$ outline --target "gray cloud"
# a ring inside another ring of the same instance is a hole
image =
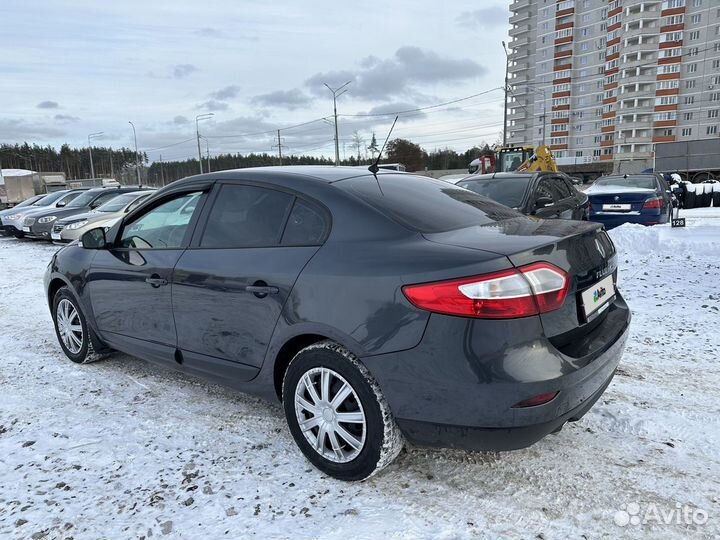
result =
[[[208,111],[223,111],[228,109],[229,105],[223,102],[212,99],[198,105],[197,109],[204,109]]]
[[[204,27],[199,29],[194,32],[197,35],[205,37],[219,37],[223,36],[223,32],[218,29],[210,27]]]
[[[174,66],[172,72],[172,76],[177,79],[183,78],[199,70],[197,67],[191,64],[179,64]]]
[[[225,100],[236,97],[238,95],[240,88],[235,85],[229,85],[215,92],[209,93],[210,97],[217,100]]]
[[[69,115],[61,114],[57,114],[53,117],[56,121],[65,123],[70,122],[76,122],[80,120],[78,117]]]
[[[178,115],[173,118],[173,123],[177,125],[184,125],[189,123],[189,122],[188,118],[182,115]]]
[[[47,100],[49,101],[44,101],[40,102],[37,106],[37,108],[42,109],[55,109],[59,108],[59,104],[57,102]]]
[[[304,93],[302,90],[296,88],[289,90],[280,90],[255,96],[251,100],[251,104],[269,107],[278,107],[285,108],[289,110],[293,110],[307,106],[313,102],[313,98]]]
[[[477,28],[491,30],[499,28],[504,31],[509,24],[509,15],[507,9],[499,6],[492,6],[471,11],[467,11],[460,14],[457,19],[457,23],[462,26],[470,28]]]
[[[381,100],[397,97],[410,97],[417,94],[413,87],[417,85],[431,85],[439,83],[450,83],[470,80],[484,75],[488,71],[485,67],[470,59],[455,59],[443,57],[434,52],[410,46],[406,46],[398,49],[393,57],[384,60],[371,56],[362,60],[357,70],[346,70],[318,73],[307,79],[305,84],[312,93],[319,96],[328,92],[322,83],[327,83],[331,86],[340,85],[349,80],[353,82],[350,88],[353,96],[373,100]]]
[[[8,119],[0,119],[0,142],[6,141],[13,142],[38,139],[42,140],[52,137],[65,137],[66,133],[64,130],[49,126],[47,122],[37,123],[31,123],[24,120]]]

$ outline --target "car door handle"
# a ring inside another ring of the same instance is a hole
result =
[[[277,287],[264,285],[264,286],[253,285],[251,286],[246,286],[245,291],[252,293],[261,298],[266,296],[270,294],[274,295],[279,293],[279,289]]]
[[[168,283],[169,282],[165,279],[156,274],[153,274],[152,276],[145,279],[145,282],[156,288],[167,285]]]

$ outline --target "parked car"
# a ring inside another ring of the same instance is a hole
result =
[[[627,339],[630,311],[616,287],[617,258],[613,243],[598,223],[531,218],[470,191],[434,179],[384,170],[375,175],[344,167],[269,167],[212,173],[180,180],[158,191],[109,230],[97,227],[54,254],[45,276],[45,288],[59,344],[69,359],[82,364],[114,349],[282,403],[292,436],[306,457],[324,473],[343,480],[362,480],[393,461],[406,439],[416,444],[490,450],[521,449],[583,416],[610,384]]]
[[[35,195],[17,204],[10,208],[0,210],[0,217],[13,215],[19,209],[31,206],[40,201],[47,194],[41,194],[39,195]]]
[[[631,175],[613,175],[601,177],[586,191],[591,205],[590,219],[603,224],[609,229],[627,223],[635,223],[645,225],[654,225],[669,222],[672,215],[673,197],[663,178],[659,175],[653,174],[635,174]]]
[[[86,213],[73,215],[73,216],[56,220],[52,228],[51,239],[56,242],[70,242],[78,239],[86,232],[92,228],[101,227],[109,228],[128,212],[139,206],[142,201],[153,193],[148,190],[135,191],[118,195],[96,209]]]
[[[89,189],[62,208],[58,209],[53,208],[26,216],[22,224],[22,231],[28,238],[51,240],[52,229],[56,220],[87,212],[97,208],[120,194],[138,190],[138,186],[127,186],[114,188],[97,188]]]
[[[570,177],[562,173],[550,172],[524,173],[509,172],[470,176],[457,183],[458,186],[468,189],[526,214],[548,219],[552,218],[575,219],[579,220],[588,219],[589,213],[588,196],[577,190]]]
[[[85,191],[84,189],[76,189],[72,190],[60,190],[48,194],[34,204],[16,210],[7,215],[0,216],[0,229],[6,234],[13,235],[18,238],[22,238],[25,234],[23,231],[23,224],[26,217],[47,211],[50,209],[55,210],[61,209]]]

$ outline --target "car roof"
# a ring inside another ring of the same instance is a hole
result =
[[[296,165],[292,166],[279,166],[257,167],[227,170],[192,176],[173,182],[172,186],[180,186],[184,184],[190,184],[204,180],[242,180],[251,179],[261,181],[265,179],[271,180],[281,175],[301,176],[307,180],[328,184],[351,178],[366,176],[372,177],[372,173],[357,167],[341,166]],[[412,174],[400,171],[384,169],[380,169],[376,175],[399,175]]]
[[[532,172],[499,172],[495,173],[491,173],[478,175],[471,175],[464,179],[464,181],[482,180],[495,179],[502,179],[504,178],[508,179],[521,177],[530,178],[534,177],[538,173]]]

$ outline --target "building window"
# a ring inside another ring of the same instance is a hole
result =
[[[720,92],[712,92],[709,97],[709,101],[713,102],[716,101],[720,101]]]
[[[689,33],[689,38],[691,41],[695,41],[700,39],[700,31],[693,31]]]
[[[715,85],[720,85],[720,76],[716,76],[712,77],[712,84]]]
[[[688,56],[692,56],[690,57],[697,56],[699,53],[699,48],[697,47],[693,47],[688,49]]]
[[[694,96],[685,96],[684,100],[684,104],[688,105],[689,104],[693,104],[694,102]]]
[[[687,89],[695,88],[696,84],[696,80],[694,79],[689,79],[691,80],[686,80],[685,87]]]
[[[575,153],[575,157],[581,157],[583,156],[583,152],[581,151],[576,151]]]
[[[715,59],[714,61],[713,59],[712,65],[713,69],[720,69],[720,59]]]
[[[709,135],[714,135],[718,133],[718,126],[716,125],[712,125],[714,126],[708,126],[707,129],[706,133]]]
[[[702,4],[702,0],[693,0],[693,7],[700,7]]]
[[[600,149],[596,149],[594,150],[593,151],[593,156],[598,157],[601,155],[601,151]]]
[[[688,112],[684,113],[684,120],[687,121],[691,121],[693,118],[694,113],[692,112]]]
[[[708,111],[708,118],[718,118],[720,115],[720,110],[718,109],[713,109]]]
[[[693,135],[692,134],[692,128],[683,128],[681,132],[681,136],[685,137]]]
[[[702,18],[702,14],[696,14],[691,16],[691,23],[694,24],[698,24],[701,22]]]
[[[687,65],[687,72],[689,73],[693,73],[697,72],[697,63],[692,63]]]

